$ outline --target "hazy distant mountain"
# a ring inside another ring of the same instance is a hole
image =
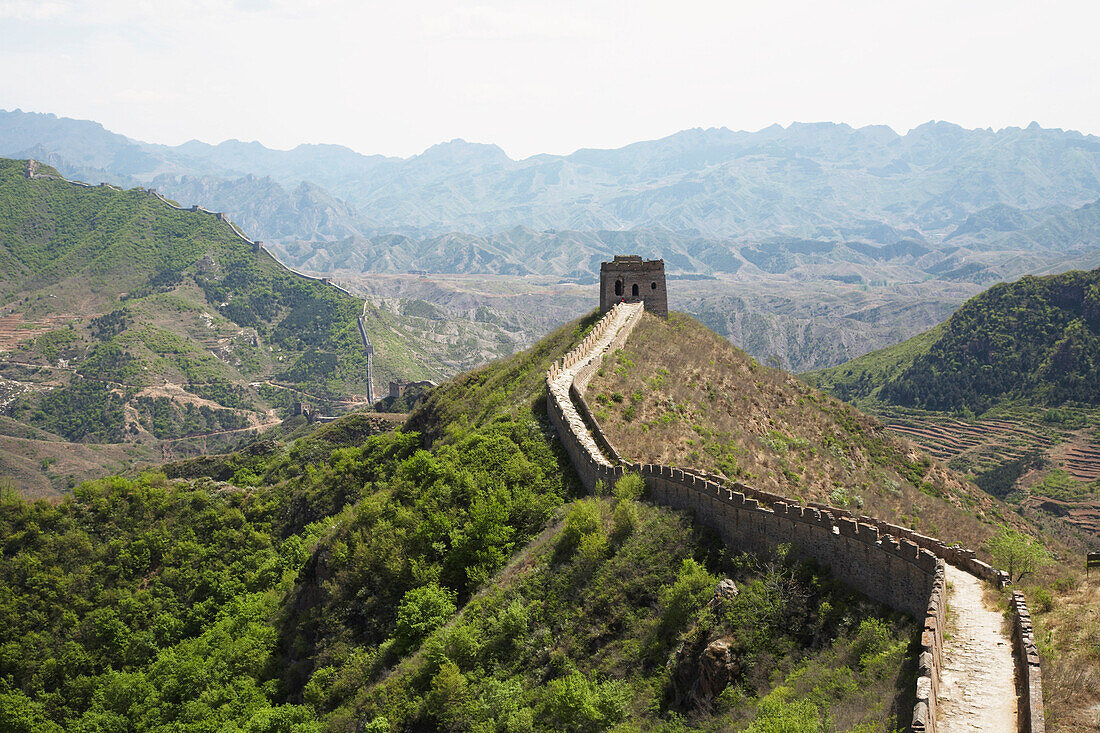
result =
[[[235,222],[261,240],[296,240],[341,239],[359,235],[363,232],[355,212],[350,206],[313,183],[303,182],[289,190],[269,176],[258,177],[250,174],[241,178],[229,179],[212,176],[177,176],[162,173],[148,184],[166,196],[185,206],[197,204],[212,210],[231,212]]]
[[[898,231],[938,237],[954,233],[975,235],[1006,224],[995,217],[969,219],[982,210],[1057,213],[1057,209],[1078,208],[1100,197],[1100,137],[1039,127],[969,130],[945,122],[930,122],[900,136],[882,125],[859,128],[830,123],[775,125],[756,132],[694,129],[612,150],[583,149],[566,156],[538,155],[516,162],[495,146],[453,140],[406,159],[362,155],[336,145],[301,145],[289,151],[270,150],[259,144],[228,141],[215,146],[194,141],[175,147],[142,143],[108,132],[97,124],[17,111],[0,113],[0,154],[16,154],[38,145],[78,168],[103,170],[110,176],[149,182],[163,174],[216,177],[238,180],[248,176],[269,177],[288,191],[307,181],[353,206],[360,229],[491,234],[516,227],[578,231],[648,229],[691,232],[709,239],[778,236],[815,239],[856,237],[885,245]],[[261,227],[276,233],[286,228],[266,221]],[[317,232],[309,239],[329,239],[332,234]]]
[[[777,236],[755,240],[721,239],[657,229],[574,231],[538,231],[521,226],[491,235],[452,233],[434,236],[394,234],[352,237],[335,241],[294,241],[271,244],[281,259],[293,266],[319,272],[409,272],[550,275],[587,282],[598,277],[599,263],[620,252],[633,251],[664,259],[670,272],[715,275],[742,274],[749,277],[785,277],[800,281],[826,280],[869,285],[933,279],[986,284],[1028,273],[1042,273],[1093,267],[1100,256],[1100,204],[1094,203],[1049,217],[1033,216],[1040,224],[1015,232],[984,230],[978,235],[959,236],[946,243],[919,235],[904,239],[883,225],[877,233],[890,244],[882,244],[869,237],[854,239],[805,239]]]

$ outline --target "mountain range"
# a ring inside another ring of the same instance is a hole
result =
[[[167,146],[134,141],[91,122],[16,111],[0,113],[0,152],[43,160],[71,178],[153,188],[180,203],[224,211],[284,263],[300,270],[335,276],[387,298],[420,286],[378,276],[460,275],[492,282],[484,291],[498,290],[501,276],[512,276],[516,297],[531,291],[520,279],[538,283],[538,297],[514,299],[517,315],[535,329],[513,328],[507,338],[517,345],[529,344],[550,325],[581,315],[589,305],[564,286],[595,283],[601,262],[628,251],[666,260],[673,306],[692,314],[757,357],[799,371],[831,366],[914,335],[940,322],[968,297],[998,281],[1100,266],[1100,137],[1038,127],[970,131],[948,123],[929,123],[900,136],[884,126],[859,128],[829,123],[774,126],[752,133],[722,129],[692,130],[615,149],[513,160],[495,146],[451,141],[406,159],[362,154],[337,145],[301,145],[285,152],[238,141]],[[550,324],[543,309],[555,287],[564,310]]]
[[[902,135],[878,124],[859,129],[829,122],[770,127],[754,132],[699,128],[610,150],[580,150],[568,155],[535,155],[516,162],[496,146],[451,140],[409,158],[363,155],[340,145],[300,145],[289,151],[271,150],[257,142],[228,141],[215,145],[194,141],[174,146],[139,142],[105,130],[98,123],[16,111],[0,113],[0,155],[40,156],[66,174],[155,187],[187,204],[191,196],[207,196],[204,205],[263,220],[263,234],[280,239],[339,239],[351,230],[361,234],[400,231],[422,235],[459,231],[484,236],[520,226],[538,230],[604,231],[647,230],[682,232],[706,240],[782,237],[891,243],[900,239],[951,238],[1020,230],[1100,198],[1100,140],[1097,136],[1037,127],[971,131],[946,122],[931,122]],[[260,203],[272,197],[314,221],[310,238],[282,218],[280,207]]]

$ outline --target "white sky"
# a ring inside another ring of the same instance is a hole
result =
[[[753,2],[551,0],[499,2],[293,0],[0,0],[0,108],[45,112],[98,121],[111,130],[151,142],[257,140],[271,147],[288,148],[303,142],[341,143],[362,152],[408,156],[451,137],[498,144],[514,158],[542,152],[567,153],[581,147],[614,147],[696,126],[756,130],[775,122],[839,120],[853,125],[886,124],[901,132],[934,118],[974,127],[1039,124],[1100,134],[1100,1],[1016,0]]]

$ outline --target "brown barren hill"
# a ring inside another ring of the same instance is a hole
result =
[[[885,429],[879,421],[811,387],[786,372],[763,366],[687,315],[673,313],[667,321],[646,314],[623,349],[609,356],[588,388],[587,401],[601,427],[625,459],[647,463],[661,463],[710,472],[795,499],[844,506],[856,512],[895,521],[949,542],[957,541],[978,548],[1003,516],[1001,505],[926,455],[910,442]]]

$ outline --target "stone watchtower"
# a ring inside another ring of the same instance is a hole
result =
[[[666,319],[668,315],[666,283],[663,260],[644,260],[635,254],[627,256],[615,256],[613,262],[601,262],[600,281],[600,314],[608,312],[617,302],[643,302],[646,311]]]

